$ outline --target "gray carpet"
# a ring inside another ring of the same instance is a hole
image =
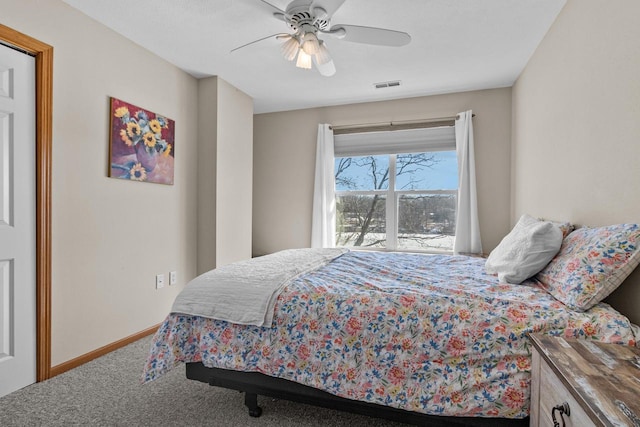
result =
[[[368,427],[372,425],[383,427],[405,426],[397,423],[260,396],[258,402],[264,411],[260,418],[249,418],[244,402],[244,394],[185,379],[184,365],[179,367],[160,379],[145,385],[140,384],[141,373],[150,343],[150,338],[146,338],[44,382],[32,385],[0,399],[0,426],[231,426],[257,426],[264,427],[333,426]]]

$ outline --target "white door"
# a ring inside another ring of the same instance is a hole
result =
[[[35,58],[0,44],[0,396],[10,393],[36,381],[36,318],[35,251]]]

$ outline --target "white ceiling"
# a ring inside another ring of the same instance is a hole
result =
[[[276,33],[291,32],[285,23],[273,17],[271,9],[260,0],[63,0],[68,4],[196,77],[218,76],[252,97],[256,113],[448,93],[511,86],[518,76],[564,5],[566,0],[375,0],[347,0],[332,17],[331,24],[348,24],[377,27],[407,32],[413,38],[408,45],[401,47],[386,47],[355,43],[322,35],[338,70],[334,76],[324,78],[315,69],[303,70],[284,59],[280,52],[281,41],[271,38],[230,53],[236,47]],[[400,87],[374,89],[374,82],[401,81]],[[270,0],[272,4],[284,11],[290,0]],[[321,6],[324,0],[314,0]]]

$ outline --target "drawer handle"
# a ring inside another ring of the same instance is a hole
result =
[[[565,427],[564,414],[565,414],[570,417],[570,410],[569,405],[567,402],[563,402],[563,403],[554,407],[553,406],[552,413],[551,413],[554,426],[555,427],[560,427],[560,423],[557,421],[556,416],[556,411],[558,411],[560,415],[560,419],[562,420],[562,427]]]

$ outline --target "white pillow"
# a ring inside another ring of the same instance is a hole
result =
[[[485,264],[486,271],[491,274],[497,274],[500,281],[512,284],[518,284],[542,270],[553,258],[558,252],[561,246],[563,237],[562,232],[558,226],[548,221],[541,221],[525,214],[519,220],[513,229],[490,254]]]

